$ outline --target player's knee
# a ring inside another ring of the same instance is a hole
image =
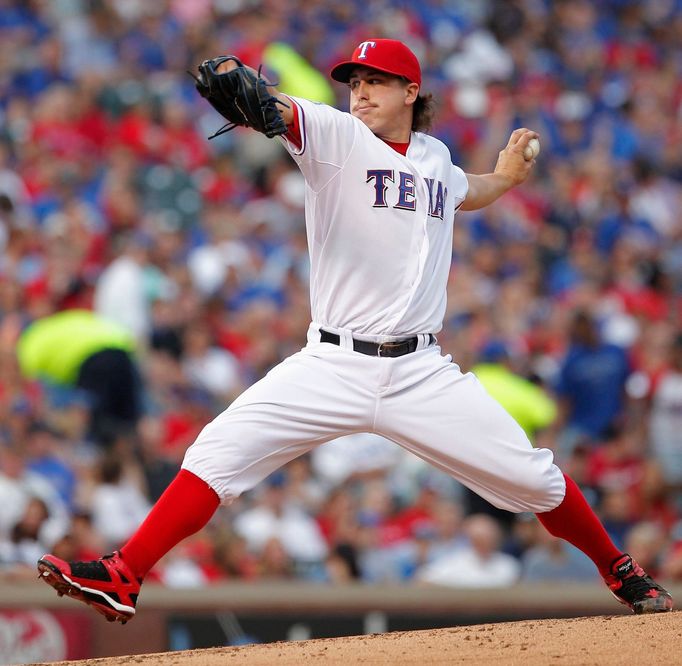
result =
[[[536,473],[528,473],[524,475],[522,487],[517,498],[517,506],[513,512],[531,512],[536,513],[549,511],[557,507],[563,500],[565,493],[565,481],[562,473],[556,466],[551,465],[550,469],[542,470]]]
[[[520,508],[514,513],[544,513],[553,510],[561,503],[563,496],[556,493],[548,493],[547,495],[530,498],[525,505]]]

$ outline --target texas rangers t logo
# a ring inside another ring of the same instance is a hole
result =
[[[360,52],[357,59],[364,59],[368,56],[366,54],[367,48],[371,46],[372,48],[376,47],[376,43],[372,41],[363,41],[359,46]]]

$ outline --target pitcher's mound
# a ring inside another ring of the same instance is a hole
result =
[[[311,663],[336,664],[346,666],[361,664],[384,664],[388,665],[419,664],[423,666],[434,664],[486,664],[532,666],[561,665],[602,666],[620,666],[626,663],[644,665],[679,663],[682,653],[682,614],[673,612],[664,614],[629,616],[611,616],[525,621],[429,630],[268,644],[89,660],[69,663],[80,666],[151,666],[158,664],[173,666],[221,666],[232,664],[252,666],[300,666]]]

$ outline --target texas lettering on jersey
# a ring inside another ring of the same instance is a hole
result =
[[[367,171],[366,183],[372,183],[374,191],[374,208],[386,208],[390,206],[387,200],[388,183],[398,183],[398,192],[392,207],[397,209],[408,210],[416,210],[415,176],[411,173],[399,171],[397,180],[393,169],[371,169]],[[448,191],[442,182],[431,178],[424,178],[428,188],[429,196],[428,216],[443,220],[444,212]]]

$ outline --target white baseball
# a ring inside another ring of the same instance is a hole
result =
[[[524,150],[524,158],[526,161],[530,161],[537,157],[540,151],[540,144],[538,138],[531,138],[528,143]]]

